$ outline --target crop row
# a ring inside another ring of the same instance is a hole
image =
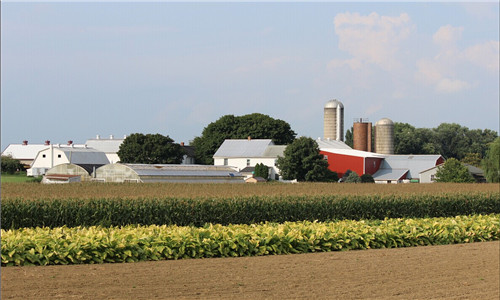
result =
[[[344,195],[322,196],[273,196],[267,197],[259,196],[251,197],[182,199],[178,198],[150,198],[128,199],[116,198],[78,199],[2,199],[1,222],[2,229],[11,229],[27,227],[96,226],[122,226],[131,224],[156,225],[202,226],[206,223],[229,224],[250,224],[263,222],[310,221],[325,221],[349,219],[355,220],[368,219],[401,218],[448,217],[460,215],[500,213],[500,194],[480,193],[462,193],[464,194],[413,195],[402,198],[395,195]]]
[[[35,265],[128,262],[169,259],[250,256],[375,248],[385,248],[458,243],[496,240],[500,239],[500,215],[486,215],[462,216],[448,218],[400,219],[361,221],[346,220],[335,222],[307,222],[266,223],[250,225],[233,225],[225,226],[208,224],[202,227],[158,226],[92,227],[29,228],[14,230],[1,231],[2,248],[1,252],[2,266],[23,265]]]

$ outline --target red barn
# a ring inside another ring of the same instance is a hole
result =
[[[369,152],[350,149],[324,148],[320,148],[320,152],[328,162],[330,170],[336,172],[341,178],[348,169],[355,172],[360,176],[364,174],[368,174],[373,175],[378,171],[385,156],[380,154]]]

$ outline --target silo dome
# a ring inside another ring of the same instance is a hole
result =
[[[344,108],[343,104],[339,100],[334,99],[327,102],[324,107],[324,138],[328,140],[330,139],[333,140],[343,141],[343,139]]]
[[[338,108],[336,107],[344,108],[343,104],[339,101],[335,99],[329,101],[325,104],[325,108]]]
[[[376,122],[375,126],[380,125],[394,125],[393,121],[387,118],[384,118],[382,119],[377,122]]]

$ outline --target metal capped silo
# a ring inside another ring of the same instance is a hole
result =
[[[324,107],[324,139],[343,141],[344,140],[343,135],[344,112],[344,108],[343,104],[339,101],[334,99],[327,102]]]
[[[380,119],[375,125],[375,152],[382,154],[394,154],[394,125],[393,121],[387,118]]]
[[[355,119],[353,125],[353,149],[358,150],[372,152],[372,123],[367,121],[366,119],[360,119]]]

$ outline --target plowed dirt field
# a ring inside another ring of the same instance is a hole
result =
[[[1,299],[8,299],[433,299],[500,299],[500,241],[479,243],[409,248],[320,253],[278,256],[205,259],[115,264],[30,267],[6,267],[1,269]]]

